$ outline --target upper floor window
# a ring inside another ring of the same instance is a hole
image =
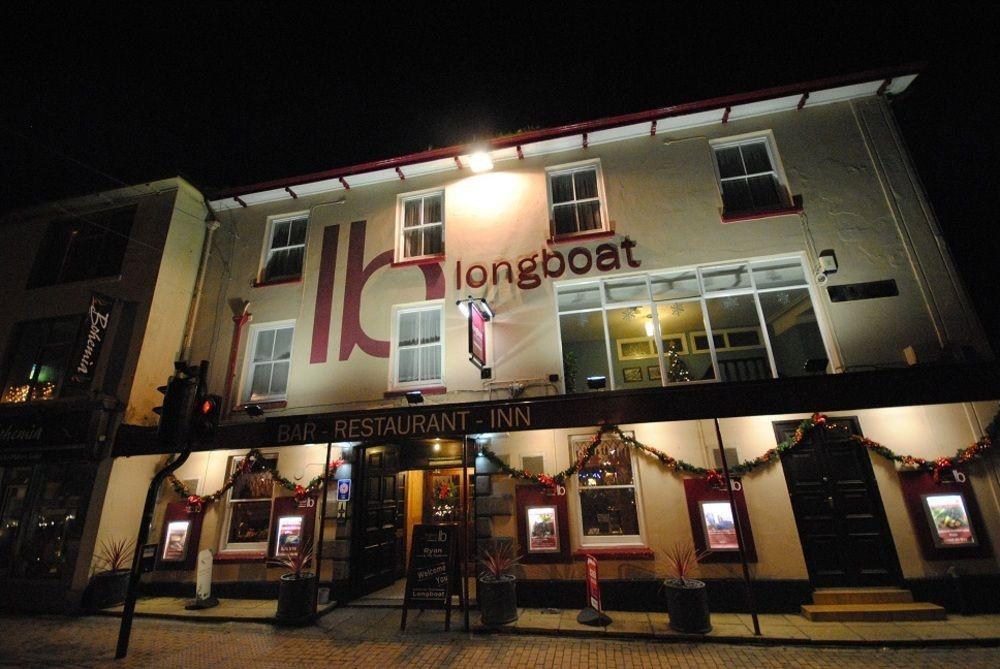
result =
[[[415,387],[442,383],[443,353],[442,331],[443,309],[441,303],[433,305],[398,309],[396,313],[395,341],[394,385],[398,387]]]
[[[775,150],[769,136],[760,136],[740,141],[714,144],[713,148],[724,205],[724,213],[728,215],[772,210],[788,205],[787,190],[779,173]]]
[[[397,261],[408,260],[440,255],[444,253],[444,191],[439,190],[430,192],[401,196],[400,201],[400,209],[397,221],[397,242],[396,257]]]
[[[74,316],[20,323],[16,329],[8,361],[6,381],[0,402],[11,403],[53,399],[59,396],[67,370],[70,358],[76,343],[81,320],[79,315]]]
[[[548,174],[549,182],[551,231],[555,237],[608,229],[603,203],[603,190],[601,184],[599,164],[592,162],[585,164],[563,168],[559,167],[550,169]]]
[[[291,217],[271,219],[268,244],[260,281],[264,283],[299,278],[302,271],[308,221],[308,215],[298,215]]]
[[[294,329],[294,322],[266,324],[252,327],[251,332],[246,389],[244,395],[247,402],[254,402],[285,399],[287,393]]]
[[[35,263],[29,287],[39,287],[112,276],[120,274],[136,209],[134,206],[107,211],[96,212],[55,220],[50,223]]]

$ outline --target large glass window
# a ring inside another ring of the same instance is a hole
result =
[[[76,215],[51,222],[31,275],[30,288],[118,275],[120,273],[135,213],[135,206],[115,210]]]
[[[9,572],[13,563],[15,546],[22,529],[23,518],[27,509],[29,488],[32,476],[32,467],[28,466],[9,467],[5,472],[0,469],[0,536],[0,573]]]
[[[222,550],[266,550],[269,536],[272,507],[273,481],[271,471],[277,467],[277,455],[265,455],[264,459],[269,463],[270,470],[258,471],[248,471],[240,474],[228,494]],[[240,470],[244,460],[243,455],[230,458],[227,476]]]
[[[80,315],[18,324],[8,365],[6,381],[0,403],[15,403],[58,398],[77,337],[81,320]]]
[[[294,328],[294,324],[265,325],[252,329],[251,353],[248,365],[248,378],[245,396],[248,402],[253,402],[285,399],[287,392]]]
[[[742,381],[825,372],[829,360],[812,302],[806,275],[799,257],[748,262],[737,262],[557,286],[557,295],[566,392],[611,388],[629,388],[715,380]],[[606,383],[587,383],[596,376]]]
[[[400,216],[397,228],[398,242],[396,260],[404,260],[444,254],[444,191],[434,192],[402,197]]]
[[[629,448],[616,438],[603,438],[593,456],[587,460],[577,476],[580,511],[582,545],[642,544],[637,494],[632,457]],[[571,437],[571,454],[574,460],[582,456],[593,438],[589,436]]]
[[[261,282],[268,282],[295,279],[301,275],[305,250],[308,215],[274,219],[271,221],[268,247],[261,278]]]
[[[396,312],[397,319],[395,345],[395,385],[401,387],[413,387],[442,382],[442,365],[443,357],[442,334],[442,308],[440,304],[427,307],[400,309]]]

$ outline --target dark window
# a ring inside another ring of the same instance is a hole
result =
[[[297,278],[301,275],[305,246],[308,217],[295,217],[297,218],[281,219],[272,221],[270,243],[268,249],[262,280],[266,282]]]
[[[715,153],[723,196],[724,210],[727,214],[760,211],[778,208],[784,204],[776,171],[772,163],[766,140],[754,140],[749,142],[715,148]]]
[[[51,222],[36,262],[29,287],[39,287],[119,275],[136,209],[129,207],[120,209],[73,216]]]
[[[12,403],[52,399],[58,397],[67,370],[69,359],[77,340],[81,316],[74,316],[22,323],[17,326],[10,351],[3,395],[0,399],[1,403]]]

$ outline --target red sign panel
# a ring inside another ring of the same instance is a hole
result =
[[[586,580],[589,605],[596,611],[601,612],[601,604],[598,574],[598,566],[597,559],[591,555],[587,555],[586,560]]]
[[[476,302],[472,301],[470,305],[469,314],[469,352],[473,363],[481,368],[486,366],[486,325],[487,319]]]

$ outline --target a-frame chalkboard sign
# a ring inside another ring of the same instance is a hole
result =
[[[445,630],[450,630],[450,624],[453,574],[457,563],[457,524],[430,525],[418,524],[413,527],[412,548],[409,559],[401,623],[401,630],[405,630],[408,608],[445,609]]]

